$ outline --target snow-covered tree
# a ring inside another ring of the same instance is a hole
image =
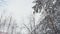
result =
[[[5,17],[7,16],[1,16],[0,19],[0,32],[8,34],[16,34],[17,30],[16,32],[17,25],[16,21],[14,21],[16,20],[11,17],[13,16],[9,17],[11,16]]]
[[[60,34],[60,27],[59,29],[60,21],[59,23],[60,19],[60,0],[36,0],[32,2],[35,3],[36,3],[34,7],[33,5],[34,12],[33,10],[33,15],[37,15],[36,14],[39,13],[38,15],[40,16],[38,19],[38,21],[36,23],[40,22],[38,23],[40,24],[37,24],[34,31],[36,32],[33,34]],[[43,16],[41,16],[41,15],[42,15]],[[37,17],[36,16],[36,18],[37,18]],[[42,19],[41,20],[41,18],[42,18]]]

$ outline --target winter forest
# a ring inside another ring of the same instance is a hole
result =
[[[60,34],[60,0],[0,0],[0,34]]]

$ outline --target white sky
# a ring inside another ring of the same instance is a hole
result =
[[[26,18],[26,16],[30,15],[32,11],[32,7],[33,3],[32,5],[32,0],[12,0],[8,1],[10,2],[8,6],[8,11],[10,11],[14,16],[15,17],[20,20],[22,19],[20,18],[24,18],[22,17]]]
[[[7,7],[3,8],[2,7],[2,11],[0,8],[1,13],[3,10],[4,9],[5,9],[6,13],[6,15],[11,15],[15,18],[16,18],[19,23],[19,20],[21,24],[23,21],[21,20],[25,19],[26,21],[24,22],[27,22],[27,16],[28,16],[32,13],[33,9],[32,10],[33,2],[32,4],[33,0],[7,0],[8,5]],[[5,1],[6,1],[6,0],[5,0]]]

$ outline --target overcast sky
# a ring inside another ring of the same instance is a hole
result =
[[[17,19],[18,22],[20,21],[21,24],[23,21],[22,20],[25,19],[26,20],[25,22],[27,21],[27,18],[32,13],[33,9],[32,9],[33,3],[32,2],[33,2],[33,0],[4,0],[5,1],[8,1],[4,3],[1,3],[4,4],[3,6],[6,6],[2,8],[0,7],[0,12],[2,12],[3,13],[3,11],[5,10],[6,14],[5,15],[12,15],[15,19]],[[0,0],[0,2],[3,2]],[[6,4],[6,5],[5,5]]]

